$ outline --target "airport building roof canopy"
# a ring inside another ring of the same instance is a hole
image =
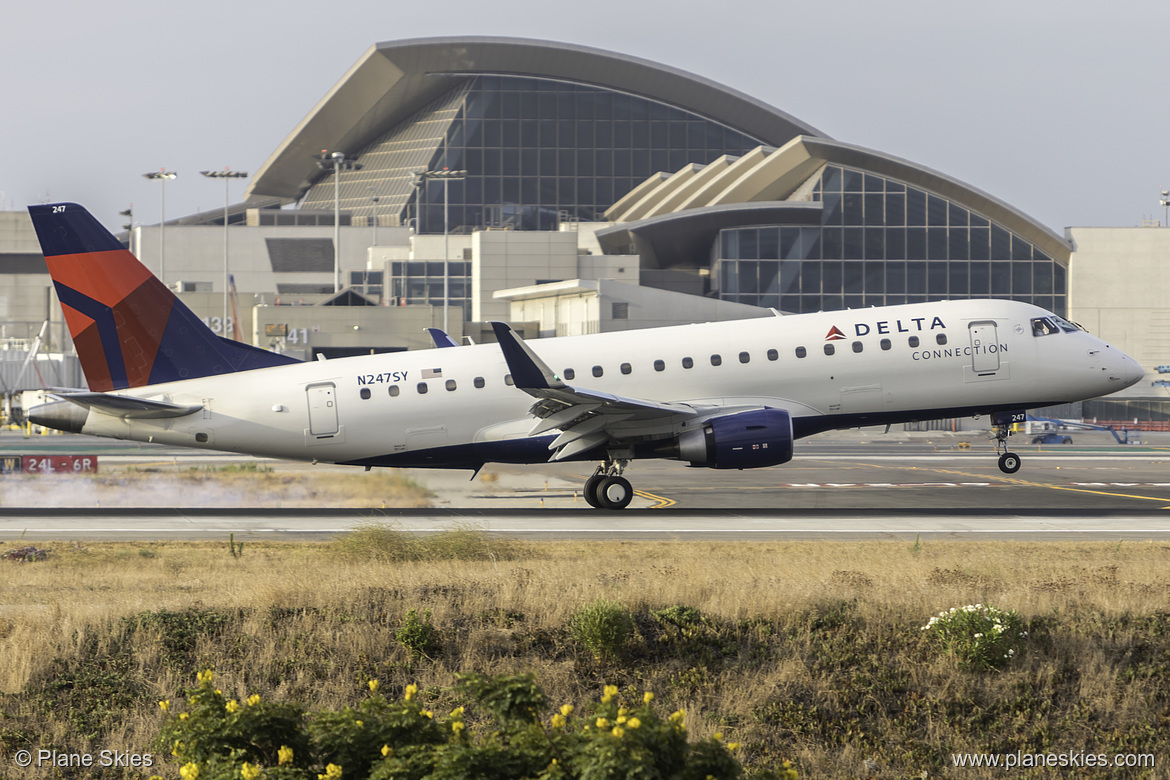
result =
[[[456,85],[460,79],[481,75],[528,76],[584,84],[629,93],[691,111],[779,147],[797,135],[824,136],[819,130],[750,96],[694,74],[635,57],[572,44],[515,38],[485,37],[439,37],[386,42],[371,46],[284,140],[254,176],[244,198],[264,195],[296,200],[325,172],[319,169],[313,156],[324,150],[357,153],[387,130]]]
[[[708,264],[711,244],[720,230],[736,227],[770,224],[801,225],[820,225],[822,206],[820,202],[766,201],[760,202],[723,204],[664,214],[633,222],[625,222],[598,231],[596,235],[604,251],[610,254],[621,254],[631,250],[653,266],[664,267],[679,265],[687,267],[700,267]]]
[[[623,225],[605,232],[610,241],[621,240],[618,235],[645,233],[665,218],[695,210],[704,214],[702,221],[709,226],[720,213],[732,221],[726,227],[741,225],[741,211],[710,212],[710,207],[727,207],[735,204],[760,203],[775,207],[777,201],[799,200],[800,189],[823,165],[832,164],[866,171],[930,191],[957,202],[1025,238],[1060,263],[1067,265],[1072,249],[1070,242],[1028,215],[989,194],[939,172],[881,152],[820,137],[798,136],[777,149],[761,147],[739,158],[725,157],[708,166],[689,166],[670,176],[656,175],[634,189],[607,211],[606,217]]]

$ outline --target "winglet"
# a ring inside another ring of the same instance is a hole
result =
[[[490,323],[495,333],[516,386],[522,389],[556,389],[565,388],[565,384],[532,350],[525,342],[507,323],[494,321]]]
[[[437,348],[446,348],[460,346],[446,332],[438,328],[425,328],[433,340]]]

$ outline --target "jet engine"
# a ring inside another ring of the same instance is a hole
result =
[[[682,434],[678,439],[679,459],[688,461],[694,466],[703,466],[720,469],[740,469],[773,466],[787,462],[793,457],[793,433],[791,417],[787,411],[770,408],[765,408],[710,419],[699,428]]]

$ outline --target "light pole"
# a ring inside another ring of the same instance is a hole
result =
[[[334,174],[334,199],[335,203],[334,226],[334,246],[335,252],[334,271],[335,293],[340,292],[340,228],[339,183],[341,170],[360,170],[363,166],[356,162],[357,156],[348,155],[342,152],[328,152],[328,150],[322,150],[321,154],[315,155],[319,167],[325,170],[332,169]]]
[[[244,178],[248,176],[247,172],[233,171],[228,166],[221,171],[200,171],[201,175],[211,178],[223,178],[225,186],[224,221],[224,234],[223,238],[224,256],[223,282],[224,286],[224,297],[222,326],[224,335],[230,338],[232,332],[228,329],[229,313],[229,265],[228,261],[229,187],[230,180],[234,178]]]
[[[160,181],[161,198],[160,211],[160,258],[159,265],[160,269],[159,278],[166,286],[165,269],[165,185],[167,180],[172,180],[177,177],[177,173],[167,171],[163,168],[156,172],[149,172],[142,175],[146,178]]]
[[[444,213],[443,217],[444,235],[444,265],[443,310],[444,333],[449,331],[449,248],[448,213],[449,209],[448,190],[448,183],[453,180],[458,181],[465,179],[467,174],[467,170],[451,170],[446,167],[440,170],[420,171],[415,171],[416,183],[424,185],[430,180],[436,179],[443,181],[444,201]]]
[[[1161,191],[1161,199],[1160,203],[1164,208],[1164,217],[1163,226],[1170,226],[1170,191],[1163,189]]]
[[[372,245],[376,247],[377,245],[378,210],[378,204],[380,199],[373,187],[370,187],[369,190],[371,194],[371,200],[373,204],[373,228]]]

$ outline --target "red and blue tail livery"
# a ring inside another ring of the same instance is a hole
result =
[[[288,364],[300,361],[217,336],[83,207],[72,202],[29,206],[29,211],[90,390],[104,392]]]

